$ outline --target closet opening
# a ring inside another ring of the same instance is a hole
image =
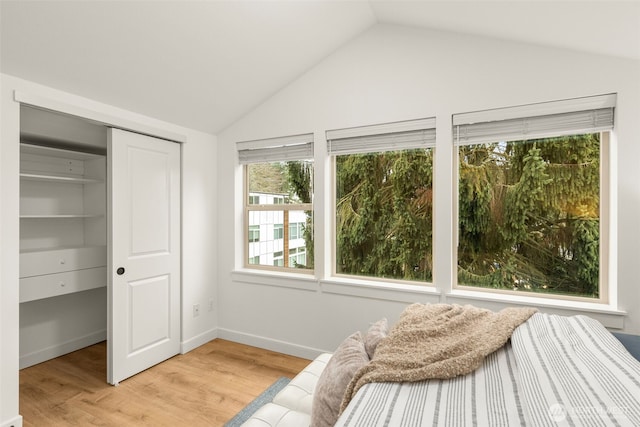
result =
[[[142,133],[116,128],[111,124],[22,104],[20,110],[19,296],[20,310],[20,369],[102,342],[106,340],[106,381],[113,385],[180,352],[181,225],[181,149],[179,143],[160,137]]]
[[[105,340],[107,335],[107,234],[106,175],[107,130],[105,126],[75,117],[22,105],[20,111],[20,238],[19,294],[20,308],[20,369]]]

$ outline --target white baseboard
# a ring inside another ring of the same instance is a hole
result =
[[[104,329],[69,341],[52,346],[24,355],[20,355],[19,368],[21,369],[55,358],[68,353],[97,343],[106,340],[107,331]]]
[[[270,338],[254,335],[222,328],[218,328],[218,338],[224,339],[244,344],[282,353],[312,360],[322,353],[327,352],[325,350],[304,346]]]
[[[7,421],[2,422],[2,424],[0,424],[0,427],[22,427],[23,423],[23,417],[19,415]]]
[[[185,341],[181,342],[181,354],[184,354],[214,339],[218,338],[218,329],[214,328],[198,335]]]

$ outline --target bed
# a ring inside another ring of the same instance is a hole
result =
[[[536,313],[515,329],[506,344],[487,356],[479,367],[468,374],[448,379],[431,379],[414,382],[373,382],[362,385],[352,397],[336,423],[338,427],[412,426],[640,426],[640,364],[611,333],[595,320],[585,316],[567,317]]]

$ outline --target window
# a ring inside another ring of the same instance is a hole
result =
[[[273,253],[273,265],[278,267],[282,267],[284,266],[284,262],[283,251],[278,251]]]
[[[275,224],[274,227],[274,239],[284,239],[284,228],[282,223],[278,224]]]
[[[290,240],[297,239],[299,235],[299,223],[294,223],[289,225],[289,238]]]
[[[385,279],[429,282],[432,278],[432,251],[433,151],[435,144],[435,118],[362,127],[327,131],[328,153],[334,157],[335,175],[335,234],[334,273]]]
[[[306,264],[306,248],[304,247],[297,247],[289,250],[289,264],[293,266],[297,265],[298,264],[302,264],[302,265]]]
[[[245,254],[245,267],[272,269],[298,269],[302,271],[313,271],[313,233],[312,190],[313,162],[308,159],[313,159],[313,134],[265,140],[242,142],[237,144],[240,162],[244,165],[245,177],[245,228],[247,232]],[[299,249],[307,255],[302,258],[296,257],[293,263],[289,254],[291,249]],[[293,226],[296,230],[295,242],[291,242],[290,231]]]
[[[454,116],[454,137],[458,150],[458,208],[457,285],[501,291],[522,291],[538,295],[566,296],[602,300],[606,300],[606,286],[608,226],[608,179],[609,132],[613,126],[613,108],[616,96],[602,96],[533,106],[489,111],[484,118],[480,112]],[[532,111],[544,111],[543,115],[526,115]]]
[[[260,226],[258,225],[250,225],[249,228],[249,242],[259,242],[260,240]]]

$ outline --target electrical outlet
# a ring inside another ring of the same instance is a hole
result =
[[[208,302],[208,311],[211,312],[214,310],[214,299],[212,298],[210,298]]]
[[[193,316],[194,318],[199,316],[200,312],[200,305],[198,304],[194,304],[193,307]]]

